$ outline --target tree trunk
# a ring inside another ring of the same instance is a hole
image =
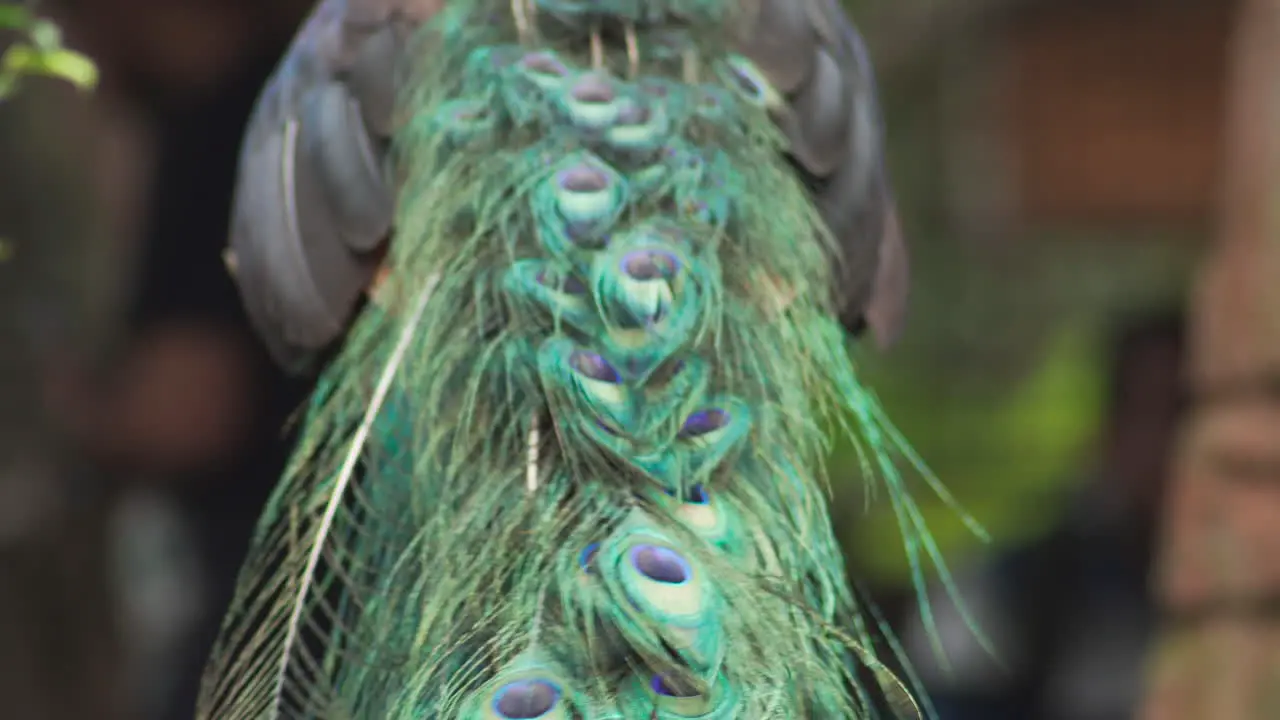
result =
[[[1156,585],[1167,622],[1154,652],[1144,720],[1265,720],[1280,717],[1280,75],[1280,0],[1243,0],[1237,20],[1218,238],[1204,265],[1193,308],[1192,387],[1195,404],[1182,439],[1172,493],[1166,512],[1164,545]]]

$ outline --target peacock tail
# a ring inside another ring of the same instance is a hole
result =
[[[784,155],[785,143],[771,118],[783,101],[752,63],[732,50],[758,17],[750,0],[457,0],[437,14],[415,40],[393,151],[400,195],[386,281],[321,379],[293,460],[264,514],[203,689],[198,716],[220,720],[275,718],[910,718],[921,717],[917,702],[881,658],[886,643],[876,617],[852,590],[830,525],[822,460],[831,423],[858,438],[867,476],[881,478],[904,529],[908,554],[922,584],[922,554],[942,565],[893,458],[922,467],[858,379],[831,298],[835,244]]]

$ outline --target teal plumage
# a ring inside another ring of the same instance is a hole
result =
[[[872,472],[887,479],[914,563],[921,547],[937,559],[889,454],[906,448],[855,374],[830,289],[837,281],[837,242],[785,156],[790,146],[772,117],[785,110],[783,96],[735,46],[753,7],[746,0],[458,1],[444,7],[413,41],[392,151],[398,189],[395,235],[379,300],[358,317],[313,400],[295,458],[265,513],[207,679],[198,713],[205,718],[877,718],[873,697],[886,697],[896,718],[918,717],[917,703],[875,656],[877,628],[850,588],[825,505],[822,462],[827,420],[853,417]]]

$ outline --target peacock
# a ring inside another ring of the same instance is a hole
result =
[[[318,372],[292,460],[263,513],[203,683],[196,714],[207,719],[649,718],[919,718],[929,707],[887,663],[897,646],[849,580],[831,525],[822,460],[833,425],[858,439],[865,475],[887,486],[918,579],[926,557],[946,572],[904,484],[900,463],[925,469],[854,372],[849,336],[892,342],[904,315],[908,262],[883,161],[876,89],[862,40],[834,0],[322,0],[305,24],[254,110],[241,156],[228,261],[250,318],[276,360],[292,372]]]

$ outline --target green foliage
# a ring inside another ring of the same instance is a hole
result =
[[[16,31],[25,35],[25,40],[11,44],[0,58],[0,102],[15,94],[25,78],[35,75],[66,80],[82,91],[92,90],[98,82],[98,72],[95,64],[86,56],[62,47],[61,31],[53,22],[35,17],[27,7],[7,4],[0,6],[0,31]],[[8,262],[17,251],[17,245],[11,240],[0,236],[0,264]]]
[[[1001,393],[975,383],[957,382],[953,376],[887,369],[872,374],[899,427],[943,478],[965,508],[978,517],[998,544],[1012,543],[1048,528],[1060,510],[1063,484],[1072,480],[1091,443],[1099,412],[1100,390],[1097,344],[1086,326],[1076,324],[1058,328],[1031,363],[1031,371],[1012,377]],[[841,537],[854,566],[879,583],[908,584],[908,565],[892,542],[898,533],[893,516],[874,507],[865,514],[855,488],[844,488],[839,506],[843,517],[861,516],[846,525]],[[950,557],[975,548],[975,540],[946,504],[923,502],[922,511],[939,543]],[[839,445],[832,464],[846,469],[853,465],[852,449]]]
[[[93,61],[81,54],[63,47],[61,31],[52,21],[35,17],[26,7],[15,5],[1,5],[0,10],[0,29],[14,30],[26,35],[25,42],[17,42],[10,46],[0,58],[0,100],[10,97],[17,91],[25,78],[33,75],[62,79],[85,91],[93,89],[98,81],[98,71]]]

